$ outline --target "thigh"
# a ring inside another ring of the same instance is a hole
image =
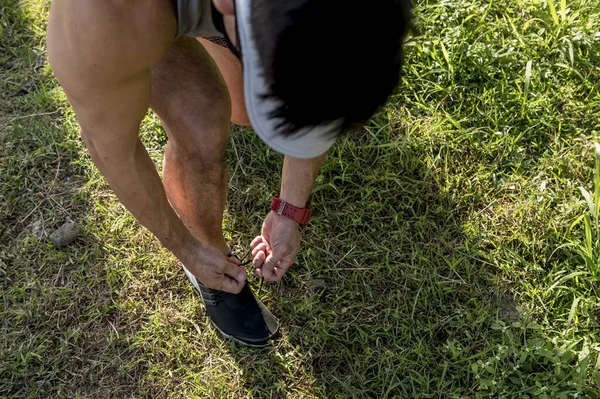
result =
[[[228,139],[229,122],[231,114],[231,105],[225,82],[212,58],[199,42],[192,38],[183,37],[174,42],[164,57],[152,67],[152,83],[151,106],[160,118],[170,139],[189,147],[207,147],[211,143],[218,143],[225,146]]]
[[[249,126],[250,124],[245,105],[243,83],[243,70],[240,60],[232,54],[228,48],[203,38],[198,38],[198,40],[209,53],[217,65],[226,83],[231,99],[232,108],[231,111],[231,121],[236,124],[243,126]]]
[[[117,124],[126,125],[131,130],[130,124],[119,120],[141,119],[147,110],[150,93],[150,67],[160,60],[171,45],[178,26],[172,6],[166,0],[149,0],[143,3],[122,0],[109,2],[90,0],[55,0],[52,5],[47,30],[47,49],[50,63],[77,115],[82,128],[93,128],[110,120]],[[117,131],[124,126],[116,126]],[[148,26],[156,27],[148,30]]]

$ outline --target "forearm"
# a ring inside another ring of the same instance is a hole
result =
[[[275,211],[271,211],[267,216],[263,224],[260,235],[252,241],[251,246],[253,253],[253,264],[257,270],[258,275],[269,281],[279,281],[283,275],[293,263],[297,255],[300,244],[299,223]],[[284,161],[280,197],[291,205],[301,208],[305,208],[314,184],[315,179],[325,158],[325,154],[311,159],[300,159],[286,156]]]
[[[326,155],[324,154],[315,158],[307,159],[301,159],[285,156],[282,175],[282,180],[280,197],[294,206],[302,208],[306,206],[309,197],[312,191],[315,179],[318,174]]]
[[[87,138],[83,135],[93,160],[106,179],[121,202],[134,216],[138,221],[152,232],[161,242],[168,249],[181,258],[186,247],[195,240],[174,211],[167,199],[162,182],[151,159],[141,141],[137,138],[130,143],[119,143],[119,146],[114,146],[101,140],[95,140]]]

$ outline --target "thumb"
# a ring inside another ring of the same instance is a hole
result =
[[[244,268],[228,261],[227,260],[224,264],[223,274],[232,278],[232,279],[242,283],[246,280],[246,272]]]
[[[233,255],[226,257],[227,261],[236,265],[239,266],[241,265],[241,263],[240,259],[235,256],[236,255]]]
[[[244,283],[236,280],[232,278],[227,275],[224,275],[221,284],[220,290],[231,293],[235,294],[240,293],[244,286]]]
[[[277,251],[275,250],[269,254],[265,260],[265,262],[262,267],[261,271],[264,278],[268,280],[272,280],[275,276],[274,273],[274,269],[277,265],[281,259],[282,255]]]

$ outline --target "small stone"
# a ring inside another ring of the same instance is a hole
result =
[[[50,239],[53,243],[56,248],[59,249],[63,247],[72,243],[80,232],[79,228],[76,224],[72,223],[65,223],[58,229],[50,235]]]
[[[33,236],[37,241],[41,241],[45,238],[47,234],[44,228],[43,221],[42,221],[37,220],[30,224],[30,229],[31,233]]]

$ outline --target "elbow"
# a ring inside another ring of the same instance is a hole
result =
[[[136,163],[136,155],[140,155],[140,150],[144,146],[136,135],[112,135],[108,130],[91,130],[82,127],[80,133],[86,147],[93,161],[100,171],[104,174],[111,171],[118,171],[125,167],[131,166]]]

